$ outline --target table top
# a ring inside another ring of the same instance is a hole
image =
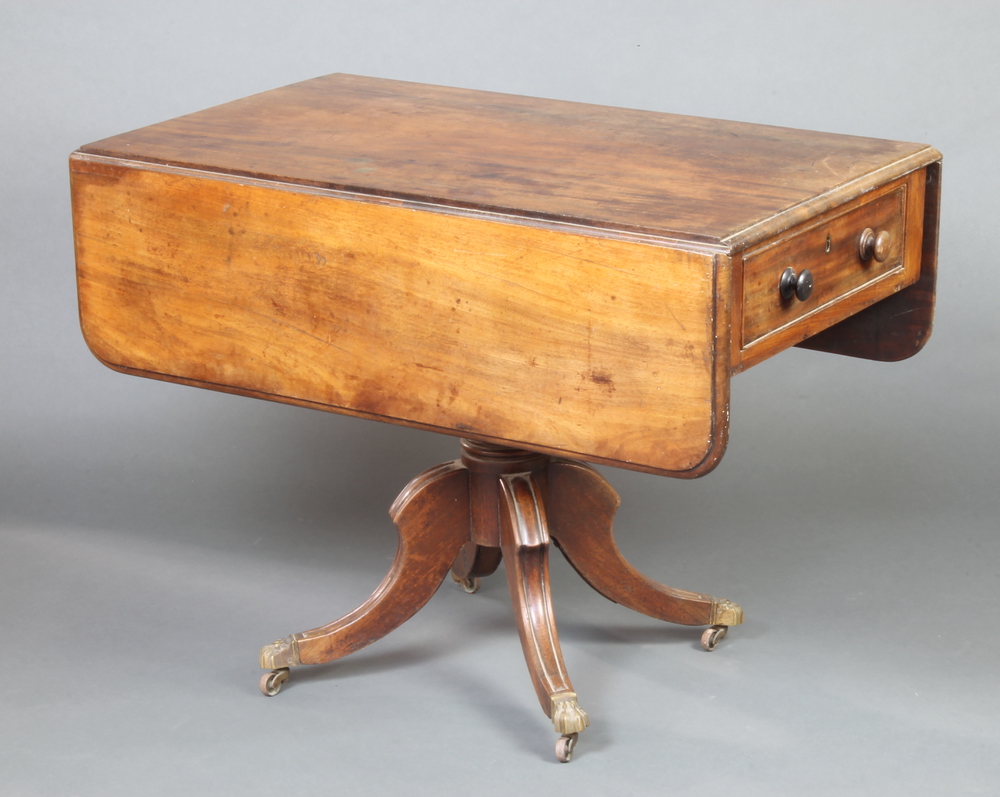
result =
[[[698,477],[715,467],[727,446],[730,376],[795,344],[887,361],[912,355],[931,331],[941,156],[929,146],[334,74],[278,89],[87,145],[70,157],[81,320],[87,342],[101,362],[123,372],[417,427],[505,445],[673,476]],[[788,269],[795,289],[785,294]]]
[[[758,238],[824,209],[824,196],[840,203],[941,156],[925,145],[826,133],[339,74],[334,74],[269,91],[90,144],[80,152],[332,189],[646,233],[733,248],[751,243],[750,231],[759,226]]]

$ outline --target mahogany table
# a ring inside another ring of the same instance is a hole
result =
[[[275,90],[81,147],[70,160],[81,322],[87,342],[98,359],[118,371],[442,432],[463,438],[461,459],[426,471],[407,486],[389,511],[401,537],[392,569],[367,603],[333,623],[264,646],[262,691],[275,694],[293,666],[330,662],[366,646],[404,622],[428,601],[449,572],[470,592],[504,560],[525,658],[542,707],[559,735],[557,758],[568,762],[578,735],[589,723],[564,667],[551,603],[547,557],[552,540],[591,587],[612,600],[667,622],[706,626],[702,645],[709,650],[744,614],[735,603],[660,585],[635,571],[618,552],[611,530],[619,497],[587,461],[681,478],[704,476],[719,462],[727,442],[730,376],[794,345],[879,360],[898,360],[918,352],[929,335],[933,311],[941,155],[928,146],[334,74]]]

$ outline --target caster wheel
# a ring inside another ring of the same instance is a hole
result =
[[[267,673],[261,677],[259,685],[263,695],[268,696],[274,696],[280,691],[282,684],[288,680],[289,676],[289,668],[280,668]]]
[[[557,760],[562,763],[567,763],[571,761],[574,749],[578,739],[578,732],[561,736],[557,741],[555,750]]]
[[[477,592],[482,584],[479,577],[471,577],[463,579],[456,577],[453,573],[452,578],[467,594],[473,594]]]
[[[726,635],[728,630],[728,626],[720,625],[716,625],[705,630],[701,638],[701,645],[703,649],[710,652],[715,650]]]

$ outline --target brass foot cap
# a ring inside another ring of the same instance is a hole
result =
[[[731,626],[738,625],[744,622],[744,613],[742,608],[737,604],[728,600],[720,600],[715,603],[711,625],[718,625]]]
[[[556,732],[565,735],[574,734],[582,731],[590,725],[587,713],[580,706],[575,692],[564,692],[552,696],[552,721]]]
[[[272,670],[296,666],[300,664],[297,646],[295,639],[291,637],[276,641],[263,647],[260,652],[260,665],[262,669]]]

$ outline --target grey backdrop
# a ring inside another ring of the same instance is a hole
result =
[[[304,2],[3,2],[0,9],[0,635],[0,795],[573,793],[580,794],[995,794],[1000,773],[998,598],[998,277],[995,240],[1000,116],[1000,5],[986,2],[443,2],[392,0]],[[267,641],[329,621],[359,604],[383,577],[396,543],[385,509],[411,475],[456,455],[456,441],[416,431],[123,376],[106,370],[86,351],[77,327],[66,159],[80,144],[260,91],[336,71],[922,142],[945,153],[939,306],[935,334],[922,355],[894,366],[793,350],[734,379],[730,451],[717,471],[696,483],[604,470],[625,501],[617,521],[620,544],[630,558],[656,579],[740,601],[749,619],[711,656],[697,649],[697,631],[665,626],[605,602],[558,560],[553,567],[565,657],[592,723],[569,767],[553,762],[553,732],[539,710],[524,667],[501,576],[472,598],[448,584],[412,622],[371,648],[329,667],[298,671],[281,695],[268,701],[257,692],[257,650]]]

